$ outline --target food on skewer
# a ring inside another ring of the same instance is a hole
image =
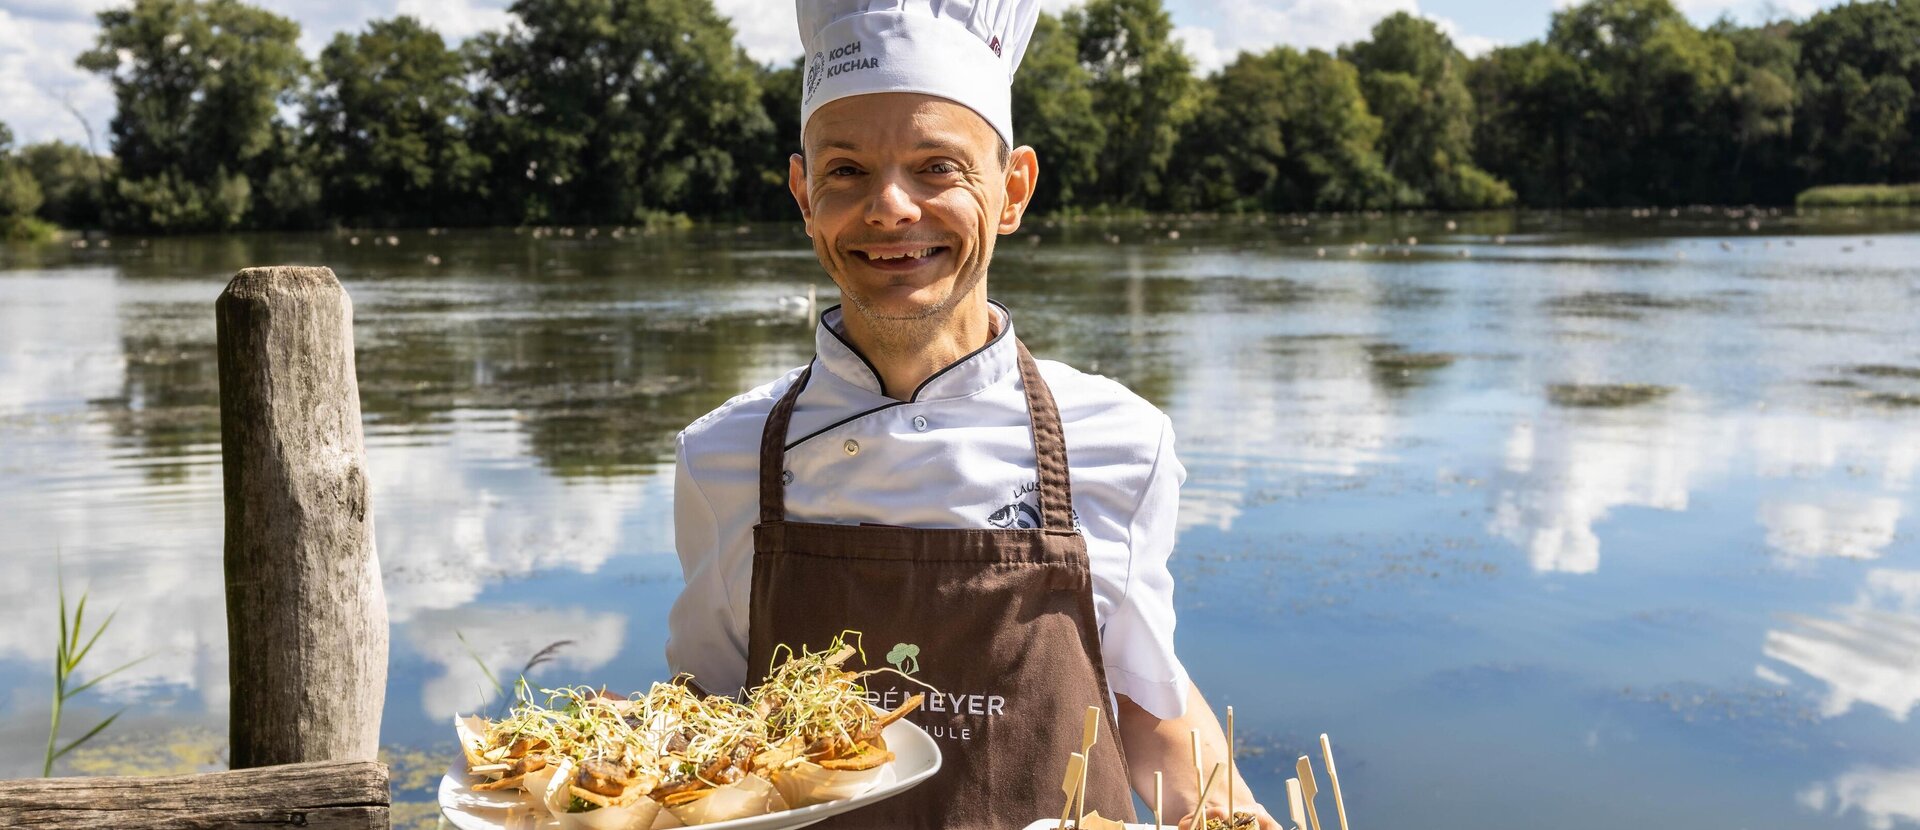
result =
[[[1206,830],[1247,830],[1259,827],[1258,818],[1254,814],[1244,811],[1237,811],[1232,816],[1231,820],[1215,816],[1209,817],[1206,824]]]

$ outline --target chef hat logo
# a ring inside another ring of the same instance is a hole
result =
[[[989,43],[989,47],[997,57],[1002,57],[1002,48],[1000,40],[998,36],[993,36]]]
[[[823,77],[825,60],[824,52],[816,52],[809,64],[805,83],[806,87],[804,101],[810,101],[819,87]]]

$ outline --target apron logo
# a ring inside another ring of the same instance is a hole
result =
[[[897,670],[903,674],[910,675],[917,673],[919,669],[918,657],[920,650],[916,644],[898,643],[888,653],[886,659]]]

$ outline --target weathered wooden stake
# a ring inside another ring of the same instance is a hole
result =
[[[319,267],[245,268],[234,277],[216,303],[225,507],[225,571],[230,660],[230,762],[234,769],[317,761],[376,760],[388,660],[388,625],[369,502],[351,327],[351,302],[330,269]]]

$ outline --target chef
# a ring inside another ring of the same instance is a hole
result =
[[[817,650],[846,631],[858,631],[872,702],[887,708],[931,687],[913,721],[941,743],[942,772],[913,790],[842,817],[843,827],[1016,828],[1061,810],[1060,782],[1069,754],[1081,750],[1083,713],[1094,704],[1105,717],[1089,762],[1086,807],[1108,817],[1132,817],[1132,792],[1151,800],[1155,771],[1165,771],[1168,816],[1189,815],[1197,795],[1188,735],[1198,729],[1209,764],[1228,757],[1220,724],[1174,652],[1173,582],[1168,570],[1182,479],[1169,418],[1115,381],[1031,356],[1016,334],[1014,312],[989,299],[988,274],[998,236],[1018,230],[1040,170],[1034,149],[1014,142],[1010,85],[1038,15],[1038,0],[797,0],[804,55],[801,152],[790,159],[789,184],[819,263],[839,287],[843,303],[820,315],[811,362],[727,402],[679,435],[674,528],[686,584],[671,610],[667,662],[710,691],[730,691],[759,683],[782,647]],[[1279,828],[1237,778],[1235,799],[1271,830]],[[1225,782],[1210,792],[1209,806],[1224,816]]]

